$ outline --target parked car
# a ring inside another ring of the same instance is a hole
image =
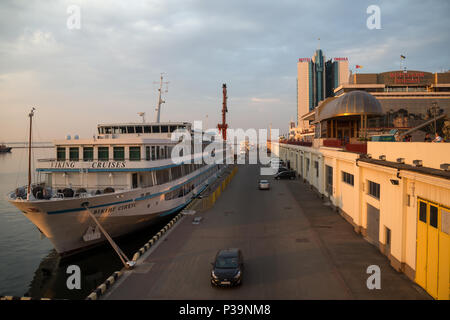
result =
[[[243,260],[243,256],[241,250],[237,248],[229,248],[220,250],[216,255],[215,260],[212,264],[213,267],[211,271],[211,284],[217,286],[231,286],[238,285],[242,283],[243,266],[244,266]]]
[[[258,181],[258,186],[260,190],[269,190],[270,188],[270,184],[268,180],[264,180],[262,179]]]
[[[277,173],[274,178],[277,179],[296,179],[296,172],[292,170],[286,170]]]

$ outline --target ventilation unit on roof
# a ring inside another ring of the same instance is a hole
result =
[[[422,160],[413,160],[413,165],[417,167],[422,167],[423,165],[423,164]]]

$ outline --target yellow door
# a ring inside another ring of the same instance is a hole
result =
[[[445,300],[450,300],[450,209],[442,207],[440,208],[439,223],[439,264],[438,293],[438,299]]]
[[[439,251],[439,241],[438,218],[438,206],[429,203],[428,232],[427,247],[427,282],[426,289],[431,296],[436,299],[437,298],[438,284],[438,273]]]
[[[417,241],[416,245],[417,249],[416,258],[416,282],[424,288],[426,288],[427,272],[427,215],[427,203],[423,201],[419,200],[418,202],[417,237]]]

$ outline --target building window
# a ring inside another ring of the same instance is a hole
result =
[[[329,195],[332,195],[333,193],[333,167],[326,165],[326,190]]]
[[[64,147],[57,147],[57,161],[65,161],[66,159],[66,148]]]
[[[370,181],[368,181],[369,187],[368,194],[372,196],[377,199],[380,199],[380,184]]]
[[[430,225],[435,228],[438,228],[438,207],[435,206],[430,204]]]
[[[115,161],[124,161],[125,159],[125,152],[124,147],[114,147],[113,150],[113,157]]]
[[[129,150],[129,157],[130,161],[139,161],[141,160],[140,147],[130,147]]]
[[[342,171],[342,181],[352,186],[354,186],[354,175],[346,172]]]
[[[93,161],[94,156],[93,147],[84,147],[83,150],[83,160],[86,161]]]
[[[101,161],[108,161],[109,159],[109,148],[107,147],[98,147],[98,160]]]
[[[445,209],[441,207],[441,231],[447,234],[448,235],[450,235],[450,210]]]
[[[318,161],[316,161],[314,163],[316,172],[316,176],[318,179],[319,175],[319,165]]]
[[[425,223],[427,223],[427,204],[424,202],[420,201],[419,204],[419,220]]]

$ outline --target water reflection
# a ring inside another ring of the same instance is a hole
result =
[[[35,272],[28,291],[26,295],[36,299],[42,298],[63,299],[85,299],[89,294],[109,277],[113,272],[121,270],[123,265],[115,252],[107,242],[101,246],[72,256],[62,258],[57,254],[55,250],[51,250],[45,258],[43,258],[38,268]],[[127,256],[131,259],[133,255],[142,245],[153,237],[164,225],[168,223],[173,216],[163,218],[154,225],[132,234],[120,238],[117,243]],[[71,275],[65,273],[69,265],[76,265],[80,267],[81,273],[81,289],[77,289],[69,290],[66,285],[67,278]]]

